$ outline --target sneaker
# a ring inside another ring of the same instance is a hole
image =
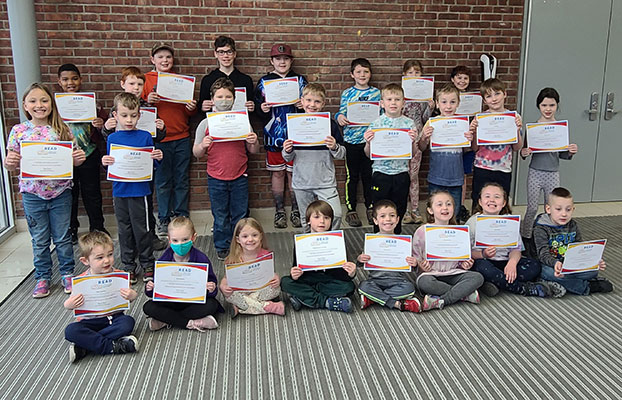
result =
[[[414,212],[414,222],[415,224],[419,224],[423,223],[423,219],[421,215],[420,216],[420,212],[417,208]]]
[[[167,220],[160,220],[156,231],[157,236],[161,238],[166,238],[168,235],[168,225],[169,221]]]
[[[71,294],[72,290],[72,275],[65,275],[61,277],[61,282],[64,289],[64,293],[69,294]]]
[[[294,311],[298,311],[302,308],[303,304],[302,303],[297,297],[290,295],[289,297],[289,301]]]
[[[88,354],[87,350],[82,348],[78,346],[73,343],[70,343],[69,350],[68,355],[69,353],[69,361],[70,363],[74,363],[84,358]]]
[[[551,292],[548,285],[540,283],[529,282],[525,282],[523,288],[523,295],[528,296],[547,297],[551,297]]]
[[[285,315],[285,306],[283,302],[281,301],[277,302],[273,302],[269,301],[268,304],[263,307],[264,310],[268,313],[279,315],[281,315],[281,316]]]
[[[402,304],[403,306],[403,310],[418,313],[423,311],[420,300],[416,297],[411,299],[403,300]]]
[[[79,229],[75,228],[76,229],[70,228],[71,239],[72,241],[72,245],[74,245],[78,244],[79,239],[78,234],[78,230]]]
[[[212,315],[209,315],[201,319],[189,320],[187,327],[189,329],[194,329],[204,333],[207,329],[208,330],[214,329],[218,327],[218,324],[216,320]]]
[[[589,281],[590,293],[607,293],[613,291],[614,286],[610,281],[603,277],[597,277],[597,278]]]
[[[302,226],[301,222],[300,213],[298,209],[296,209],[291,212],[290,219],[291,222],[293,227],[297,228],[301,228]]]
[[[362,294],[360,294],[360,305],[361,309],[365,309],[372,305],[374,303],[369,298]]]
[[[217,257],[220,261],[224,261],[229,254],[229,250],[228,249],[225,249],[221,250],[217,250]]]
[[[287,220],[286,215],[284,211],[279,211],[275,213],[274,222],[274,227],[278,229],[282,229],[287,228]]]
[[[368,222],[369,225],[374,225],[373,217],[373,213],[372,208],[368,208],[366,211],[366,215]]]
[[[488,297],[492,297],[496,296],[499,292],[499,288],[497,286],[490,282],[487,281],[483,283],[483,284],[480,288],[481,292]]]
[[[461,205],[459,212],[457,217],[461,224],[467,221],[470,216],[469,212],[468,211],[464,205]]]
[[[349,314],[352,310],[352,305],[351,300],[347,297],[329,297],[326,301],[325,307],[332,311],[341,311]]]
[[[467,302],[475,304],[479,304],[480,302],[480,296],[478,290],[476,290],[467,296],[461,299],[461,301]]]
[[[154,233],[153,235],[152,242],[152,246],[154,251],[160,251],[166,249],[168,245],[168,241],[160,238]]]
[[[137,283],[137,276],[135,272],[130,272],[129,275],[130,284],[133,285]]]
[[[153,269],[146,269],[144,272],[142,280],[143,280],[143,282],[153,281],[154,279],[154,273]]]
[[[171,326],[170,325],[164,322],[158,320],[154,318],[150,318],[149,323],[149,330],[152,331],[157,331],[164,328],[168,328]]]
[[[558,298],[563,297],[566,293],[566,288],[562,285],[556,282],[551,281],[539,280],[536,283],[548,286],[551,296],[551,297]]]
[[[414,224],[415,222],[413,217],[413,213],[409,211],[407,211],[404,216],[402,220],[402,223],[405,224]]]
[[[348,211],[346,214],[345,219],[346,223],[351,227],[358,227],[362,226],[362,223],[356,211]]]
[[[437,296],[426,295],[424,298],[423,303],[423,311],[426,311],[434,309],[442,309],[444,306],[444,300]]]
[[[35,288],[32,293],[32,297],[35,298],[41,298],[46,297],[50,294],[49,289],[49,281],[45,279],[41,279],[37,281]]]
[[[130,335],[129,336],[125,336],[113,341],[112,346],[113,344],[113,354],[122,354],[138,352],[139,349],[137,337]]]

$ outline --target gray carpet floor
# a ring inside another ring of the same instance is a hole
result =
[[[227,315],[219,316],[219,329],[205,333],[175,329],[150,332],[142,308],[145,297],[142,293],[127,312],[136,319],[135,334],[140,342],[140,352],[132,355],[90,356],[75,364],[68,363],[64,327],[74,320],[62,304],[66,297],[62,292],[58,275],[54,276],[52,293],[47,299],[31,299],[32,277],[23,283],[0,307],[0,399],[434,399],[622,399],[622,265],[622,216],[597,218],[578,218],[586,239],[608,238],[605,256],[609,268],[602,274],[612,280],[618,288],[612,293],[583,297],[568,295],[560,299],[530,298],[508,294],[483,299],[480,305],[463,303],[421,314],[403,313],[375,306],[360,311],[358,298],[353,301],[358,308],[351,314],[308,309],[295,313],[288,304],[285,316],[241,316],[233,320]],[[277,273],[288,274],[293,246],[292,233],[268,234],[269,245],[275,251]],[[363,247],[364,228],[346,230],[348,257],[353,260]],[[211,237],[201,237],[197,244],[215,261]],[[214,266],[219,277],[223,275],[223,265],[217,261]],[[359,270],[355,282],[364,279],[364,272]],[[141,282],[134,287],[140,294],[144,287]]]

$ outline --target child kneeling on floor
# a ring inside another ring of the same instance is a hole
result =
[[[89,352],[103,355],[112,354],[134,353],[138,351],[138,343],[137,338],[131,335],[136,321],[130,315],[125,315],[123,311],[117,311],[104,315],[78,318],[77,322],[69,324],[65,330],[65,338],[70,342],[69,355],[70,362],[75,362],[85,357]],[[79,276],[98,275],[124,271],[113,268],[114,262],[113,240],[105,233],[98,231],[93,231],[79,238],[79,245],[81,254],[80,261],[89,268]],[[83,294],[76,294],[69,297],[63,304],[66,309],[73,310],[83,305],[85,300]],[[131,301],[136,300],[137,292],[130,288],[121,288],[120,291],[122,298]]]
[[[217,284],[217,279],[209,259],[205,254],[192,245],[197,237],[194,225],[188,217],[180,216],[169,222],[168,229],[168,237],[170,245],[163,253],[157,261],[169,261],[207,264],[208,270],[208,278],[206,286],[207,294],[205,303],[184,303],[148,300],[143,306],[143,310],[147,316],[152,318],[149,321],[149,329],[153,331],[172,326],[189,329],[194,329],[203,332],[208,329],[217,329],[218,324],[214,316],[216,313],[224,311],[216,297],[218,293]],[[145,286],[145,293],[149,298],[153,297],[154,281],[148,281]]]

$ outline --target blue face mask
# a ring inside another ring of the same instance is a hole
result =
[[[189,252],[193,245],[193,241],[191,240],[186,242],[178,244],[171,243],[171,247],[175,254],[179,256],[184,256]]]

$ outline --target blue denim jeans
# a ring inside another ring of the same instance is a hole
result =
[[[428,192],[432,193],[435,191],[445,191],[449,192],[452,197],[454,201],[454,217],[457,217],[459,211],[462,204],[461,202],[462,196],[462,186],[446,186],[438,185],[428,182]]]
[[[214,240],[214,244],[217,251],[229,249],[233,234],[233,230],[238,221],[243,218],[246,214],[248,206],[248,180],[247,176],[244,175],[232,181],[227,181],[221,180],[208,176],[208,189],[211,205],[211,209],[214,220],[213,230]]]
[[[556,282],[562,285],[570,293],[581,295],[589,295],[589,280],[597,278],[598,274],[598,271],[589,271],[572,274],[567,274],[560,278],[556,277],[554,274],[554,268],[542,265],[541,274],[541,278],[544,280]]]
[[[33,194],[27,193],[22,193],[22,200],[30,234],[32,238],[33,258],[36,280],[44,279],[50,280],[52,276],[52,261],[50,249],[50,239],[52,239],[56,247],[56,252],[59,264],[60,275],[69,275],[73,274],[75,264],[71,236],[69,230],[72,201],[72,190],[66,190],[55,198],[50,200],[44,200]]]
[[[524,283],[532,281],[536,279],[540,273],[540,263],[536,260],[530,258],[522,257],[517,264],[516,271],[517,275],[515,280],[511,283],[507,282],[504,271],[507,264],[507,260],[501,260],[479,259],[475,260],[474,265],[472,269],[482,274],[485,280],[492,283],[502,290],[520,294],[524,288]]]
[[[155,178],[156,194],[158,205],[158,215],[160,221],[167,221],[173,216],[189,216],[188,208],[189,182],[188,172],[191,155],[189,138],[185,138],[168,142],[159,142],[154,145],[163,152],[163,157],[155,173]]]

